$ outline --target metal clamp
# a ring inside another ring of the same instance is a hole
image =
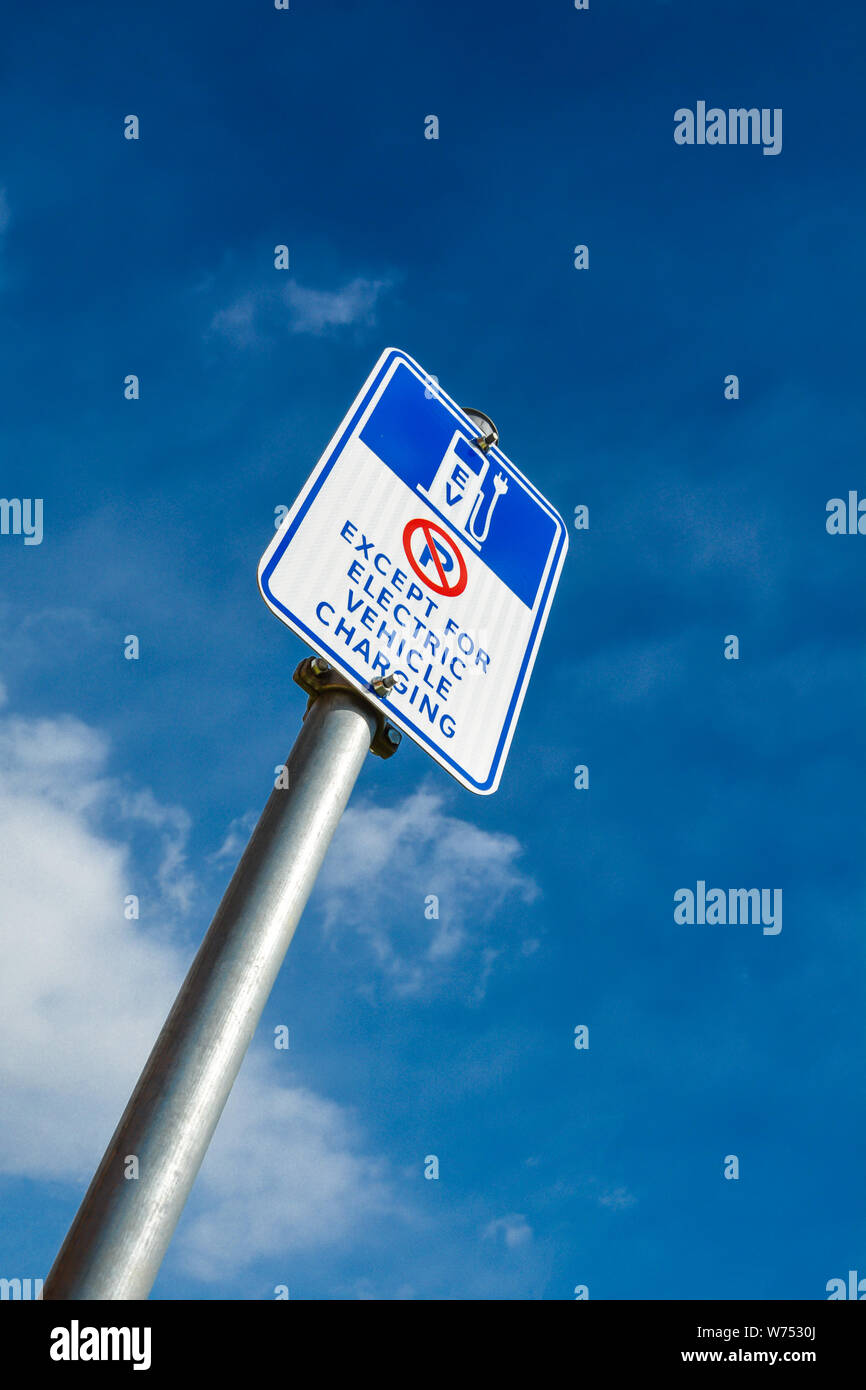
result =
[[[315,656],[303,660],[294,672],[293,679],[309,696],[305,715],[321,694],[328,690],[337,689],[349,691],[357,697],[363,699],[363,694],[321,657]],[[377,727],[369,750],[379,757],[388,758],[396,752],[402,740],[402,733],[387,720],[386,713],[369,700],[368,704],[377,721]],[[393,676],[374,682],[371,687],[372,692],[384,699],[394,682]]]
[[[480,426],[481,434],[470,442],[485,454],[490,447],[497,445],[499,441],[499,431],[489,416],[477,409],[464,407],[462,412],[469,417],[475,425]]]

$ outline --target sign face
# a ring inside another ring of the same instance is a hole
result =
[[[369,694],[372,681],[393,675],[396,681],[383,704],[389,718],[471,791],[487,794],[498,785],[567,548],[567,529],[559,515],[495,445],[485,453],[473,443],[480,431],[432,378],[401,350],[386,349],[261,560],[258,577],[262,595],[273,612],[359,689]]]

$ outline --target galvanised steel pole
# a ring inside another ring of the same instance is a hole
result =
[[[385,722],[381,709],[346,684],[322,660],[307,659],[294,675],[311,696],[304,722],[286,765],[288,786],[273,791],[43,1287],[43,1300],[146,1300],[337,825],[369,750],[388,757],[400,742],[400,733]],[[128,1156],[138,1157],[138,1178],[124,1177]]]

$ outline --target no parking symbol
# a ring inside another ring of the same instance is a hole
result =
[[[420,517],[407,522],[403,532],[403,547],[412,569],[425,585],[435,593],[445,597],[458,596],[466,587],[468,576],[465,561],[458,547],[445,530],[432,521]]]

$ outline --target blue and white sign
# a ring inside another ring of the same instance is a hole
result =
[[[477,448],[478,428],[420,366],[399,349],[386,349],[260,562],[259,583],[264,599],[274,613],[361,690],[369,693],[373,681],[392,674],[395,683],[386,700],[389,718],[471,791],[489,795],[498,785],[567,549],[567,528],[557,512],[497,447]]]

